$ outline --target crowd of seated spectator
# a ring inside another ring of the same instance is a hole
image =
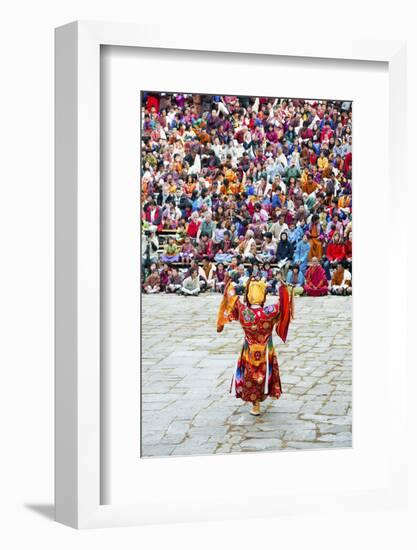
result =
[[[266,279],[269,293],[277,293],[279,271],[297,295],[322,296],[329,294],[341,295],[352,294],[352,114],[350,102],[238,96],[223,96],[148,92],[142,94],[141,195],[142,219],[142,290],[147,293],[178,293],[194,296],[206,291],[223,292],[226,275],[230,276],[239,292],[243,292],[247,278],[254,274]]]

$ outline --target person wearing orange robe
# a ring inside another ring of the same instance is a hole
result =
[[[234,195],[241,193],[244,191],[244,187],[242,182],[238,180],[234,181],[236,182],[231,182],[229,186],[230,193]]]
[[[319,215],[315,214],[312,217],[309,229],[307,233],[308,238],[310,246],[309,257],[310,261],[313,257],[317,257],[320,260],[323,254],[323,243],[322,245],[323,233],[319,219]]]
[[[309,195],[315,191],[316,191],[317,187],[318,187],[316,182],[310,176],[306,179],[308,180],[302,185],[302,190]]]

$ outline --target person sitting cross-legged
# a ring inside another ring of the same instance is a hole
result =
[[[161,256],[161,261],[170,263],[179,261],[179,256],[180,248],[173,237],[169,237],[167,243],[164,248],[164,252]]]
[[[333,273],[331,281],[331,286],[330,290],[331,294],[336,295],[348,295],[352,294],[351,275],[350,271],[345,268],[343,262],[338,262],[336,268]]]
[[[181,288],[182,284],[182,279],[177,269],[173,268],[171,271],[166,288],[166,292],[169,293],[174,293],[178,292]]]
[[[214,291],[215,285],[215,273],[216,269],[214,264],[210,260],[208,257],[204,257],[202,263],[201,269],[198,270],[199,276],[202,271],[205,286],[204,284],[205,289],[213,289]]]
[[[190,276],[184,279],[181,289],[181,293],[186,296],[197,296],[200,292],[200,284],[198,274],[196,269],[192,268],[190,272]]]
[[[313,257],[311,263],[306,272],[305,277],[305,283],[304,287],[305,293],[309,296],[326,296],[328,293],[328,283],[325,272],[323,268],[320,264],[317,257]]]
[[[154,262],[150,267],[150,272],[144,283],[143,287],[145,292],[149,294],[159,293],[161,288],[160,277],[157,268],[157,266]]]
[[[187,264],[191,262],[194,257],[196,253],[195,248],[191,242],[190,236],[186,236],[181,248],[180,255],[180,259],[182,262]]]
[[[294,265],[288,272],[287,277],[287,283],[293,287],[293,295],[300,296],[304,294],[304,286],[305,280],[304,276],[300,270],[298,265]]]

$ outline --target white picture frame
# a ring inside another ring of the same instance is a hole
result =
[[[399,190],[395,185],[396,180],[405,182],[405,169],[401,161],[402,145],[395,137],[404,131],[406,115],[405,85],[406,71],[405,44],[400,41],[341,41],[330,48],[326,42],[304,40],[277,42],[272,35],[261,33],[250,41],[233,32],[217,37],[214,47],[209,33],[203,33],[197,28],[184,34],[163,26],[153,27],[112,23],[75,22],[56,29],[56,57],[55,61],[56,85],[56,189],[55,196],[56,314],[55,318],[56,436],[56,490],[55,501],[57,521],[78,528],[130,525],[159,520],[154,512],[146,513],[139,507],[131,504],[101,505],[100,446],[101,415],[100,402],[100,47],[104,45],[260,54],[341,60],[380,61],[388,64],[389,76],[390,186],[397,194],[406,194],[406,184]],[[390,460],[387,485],[384,491],[371,490],[347,496],[346,506],[356,507],[360,503],[402,503],[406,497],[405,459],[402,432],[400,427],[397,436],[397,450]],[[405,352],[399,353],[396,368],[396,391],[399,396],[406,394],[407,358]],[[312,493],[301,499],[295,494],[287,500],[287,509],[303,513],[317,498]],[[396,296],[396,316],[405,318],[406,307],[405,296],[400,290]],[[167,509],[173,520],[179,519],[174,505],[167,502]],[[206,511],[200,510],[191,519],[212,517]],[[406,414],[405,399],[400,408],[399,417],[404,419]],[[279,513],[285,509],[278,506],[272,513]],[[393,295],[387,307],[393,308]]]

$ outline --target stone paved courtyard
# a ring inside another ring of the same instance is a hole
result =
[[[220,335],[216,331],[216,318],[220,295],[210,294],[195,297],[144,295],[142,301],[142,457],[261,451],[350,447],[352,438],[351,401],[351,297],[295,298],[295,318],[290,327],[287,343],[283,343],[274,335],[283,386],[283,396],[278,400],[268,399],[261,404],[262,416],[254,417],[249,414],[249,406],[228,393],[235,364],[243,339],[243,332],[238,322],[228,324]],[[269,298],[267,304],[275,299]]]

